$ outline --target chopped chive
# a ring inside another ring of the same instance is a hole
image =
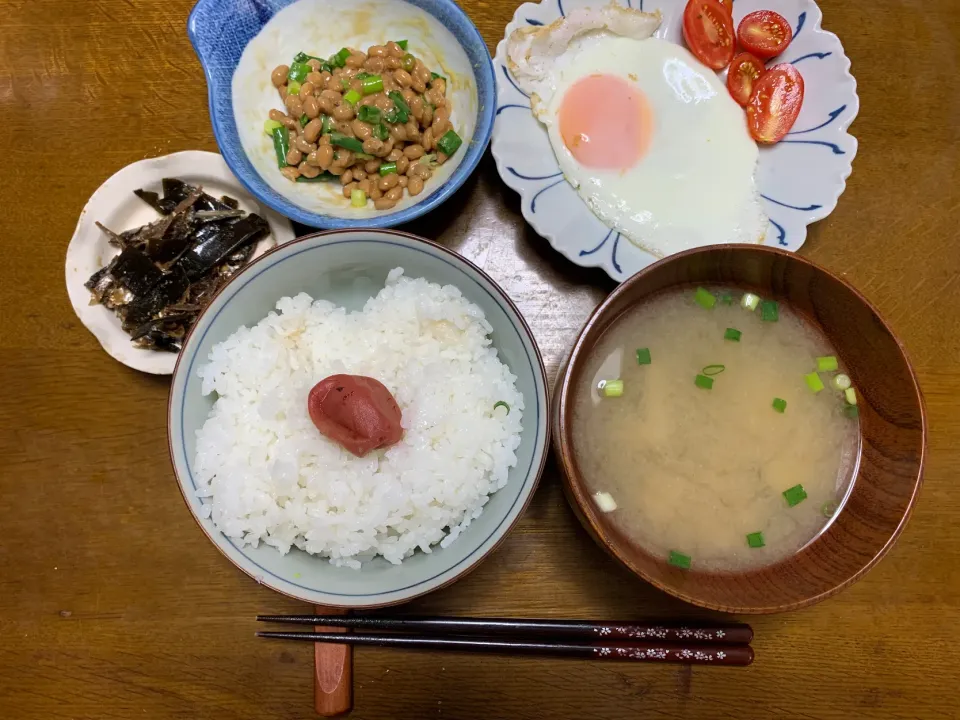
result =
[[[824,384],[819,376],[815,371],[805,375],[805,381],[810,390],[814,393],[817,393],[824,389]]]
[[[360,92],[352,88],[343,95],[343,100],[350,104],[350,105],[354,105],[361,100],[362,96]]]
[[[403,123],[407,122],[411,109],[399,91],[392,90],[387,93],[389,98],[393,103],[395,107],[394,115],[397,119],[389,121]]]
[[[355,159],[366,160],[370,160],[375,158],[375,156],[362,152],[354,153]]]
[[[784,413],[787,406],[787,402],[780,398],[773,398],[772,406],[776,411],[780,413]]]
[[[606,397],[619,397],[623,395],[624,386],[623,381],[618,379],[605,382],[601,388],[602,394]]]
[[[365,191],[358,189],[353,189],[351,192],[351,207],[361,208],[365,207],[367,203],[367,197]]]
[[[452,156],[459,148],[462,144],[462,140],[458,134],[452,129],[446,132],[440,139],[436,141],[436,148],[448,156]]]
[[[338,132],[334,132],[330,134],[330,140],[332,145],[338,146],[353,152],[363,152],[362,143],[356,138],[350,137]]]
[[[723,305],[731,306],[733,302],[733,295],[729,292],[722,292],[719,297],[719,302]]]
[[[362,71],[353,76],[358,80],[363,80],[374,76],[373,74],[363,71]]]
[[[652,362],[651,358],[651,354],[649,348],[638,348],[636,352],[637,363],[640,365],[648,365]]]
[[[309,122],[309,118],[306,114],[302,114],[299,120],[301,127],[304,127]]]
[[[798,484],[790,488],[782,493],[789,507],[793,507],[795,506],[807,498],[807,494],[802,485]]]
[[[401,66],[405,71],[410,72],[414,69],[416,62],[416,58],[412,54],[408,53],[401,58]]]
[[[706,366],[702,369],[701,374],[708,376],[714,376],[719,374],[725,371],[725,366],[721,364],[713,364]]]
[[[267,135],[271,135],[275,129],[283,127],[282,123],[269,119],[264,122],[264,130]]]
[[[739,342],[741,338],[742,334],[739,330],[732,328],[726,328],[724,335],[724,339]]]
[[[333,132],[335,128],[335,122],[331,116],[325,115],[322,118],[322,123],[321,130],[322,134],[329,134]]]
[[[379,123],[373,126],[373,133],[376,138],[382,141],[386,141],[389,136],[389,131],[383,123]]]
[[[295,182],[300,183],[314,183],[327,182],[340,179],[331,173],[327,172],[322,172],[314,178],[309,178],[303,175],[298,176]]]
[[[849,418],[853,419],[859,417],[859,410],[858,406],[854,405],[846,405],[843,410],[844,415]]]
[[[504,401],[498,401],[493,405],[493,410],[495,410],[499,407],[504,407],[508,415],[510,412],[510,408],[509,404]]]
[[[364,95],[368,95],[383,91],[383,80],[381,75],[370,75],[362,79],[361,78],[362,91]]]
[[[300,91],[301,87],[301,82],[294,80],[290,80],[287,85],[287,89],[288,95],[298,95]]]
[[[759,532],[750,533],[746,535],[747,545],[752,548],[760,548],[765,546],[765,543],[762,532],[758,531]]]
[[[695,292],[694,299],[697,304],[706,309],[712,309],[715,305],[717,301],[716,297],[711,293],[702,287],[698,287]]]
[[[294,63],[307,63],[311,59],[317,60],[322,64],[327,62],[322,58],[318,57],[309,55],[301,51],[297,53],[294,57]]]
[[[682,569],[689,569],[691,566],[691,560],[690,556],[684,554],[676,551],[671,550],[668,559],[668,563],[673,566]]]
[[[274,128],[271,133],[278,164],[278,168],[282,169],[287,166],[286,157],[289,147],[289,136],[285,127],[281,126]]]
[[[312,69],[309,65],[294,61],[290,67],[288,73],[288,81],[296,81],[298,84],[303,82]]]
[[[835,375],[831,382],[835,389],[843,391],[851,387],[851,379],[845,374],[842,373]]]
[[[391,162],[387,163],[382,163],[379,168],[379,173],[381,176],[385,176],[389,174],[398,172],[397,163],[395,162]]]
[[[817,368],[817,372],[830,372],[838,370],[838,359],[834,356],[824,356],[816,358]]]
[[[603,492],[596,492],[593,497],[598,507],[602,512],[607,513],[617,510],[617,505],[613,497],[609,493]]]
[[[381,118],[381,111],[378,107],[370,105],[363,105],[358,109],[357,117],[360,121],[372,124],[376,124],[380,122]]]
[[[341,68],[345,66],[345,62],[351,53],[348,48],[344,47],[329,59],[330,64]]]
[[[405,50],[406,51],[408,47],[408,40],[405,39],[403,40],[396,41],[397,45],[399,45],[401,49]]]
[[[777,322],[779,318],[778,303],[772,300],[765,300],[760,303],[761,315],[761,320],[767,322]]]
[[[443,76],[435,72],[431,72],[431,80],[440,79],[446,80],[447,79]]]
[[[745,293],[741,300],[742,307],[751,311],[755,311],[760,302],[759,296],[751,293]]]
[[[851,387],[844,390],[844,396],[847,403],[852,406],[857,406],[857,398],[855,390]]]
[[[837,508],[837,504],[832,501],[828,501],[821,506],[820,511],[823,516],[827,518],[831,518],[836,512]]]
[[[709,377],[705,375],[699,374],[695,376],[695,385],[702,389],[712,389],[714,381],[712,377]]]

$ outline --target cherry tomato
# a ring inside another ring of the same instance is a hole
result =
[[[740,23],[737,30],[737,37],[741,46],[747,51],[759,58],[765,60],[772,58],[783,52],[792,40],[792,28],[784,17],[775,12],[767,10],[761,10],[746,15]]]
[[[735,49],[735,40],[732,17],[719,0],[690,0],[685,8],[683,18],[683,36],[688,47],[700,62],[715,70],[720,70],[727,66],[733,57]]]
[[[753,91],[746,109],[748,126],[751,136],[759,143],[775,143],[781,140],[792,127],[801,109],[804,92],[803,78],[793,65],[781,64],[768,69],[754,85]]]
[[[734,100],[740,105],[746,107],[752,94],[755,83],[766,71],[765,66],[761,60],[746,52],[741,52],[735,56],[729,68],[727,78],[727,87]]]

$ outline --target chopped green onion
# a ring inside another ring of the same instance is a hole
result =
[[[432,167],[436,167],[436,155],[432,153],[420,157],[419,163]]]
[[[361,208],[365,207],[367,203],[367,197],[365,191],[358,189],[353,189],[351,192],[351,207]]]
[[[362,91],[364,95],[368,95],[383,91],[383,80],[381,75],[371,75],[361,79]]]
[[[389,174],[398,172],[397,163],[395,162],[390,162],[386,163],[382,163],[379,168],[379,173],[381,176],[385,176]]]
[[[682,569],[689,569],[691,566],[691,560],[690,556],[671,550],[668,559],[668,563],[673,566]]]
[[[350,137],[338,132],[333,132],[330,134],[331,144],[337,146],[342,147],[347,150],[355,152],[362,152],[363,150],[361,141],[355,138]]]
[[[307,63],[308,60],[313,59],[317,60],[322,63],[325,62],[322,58],[317,57],[308,55],[301,51],[296,54],[293,59],[294,63]]]
[[[752,548],[761,548],[765,546],[765,543],[762,532],[758,531],[759,532],[750,533],[746,535],[747,545]]]
[[[831,382],[835,389],[843,391],[851,387],[851,379],[845,374],[842,373],[835,375]]]
[[[755,311],[760,302],[759,296],[751,293],[745,293],[741,300],[742,307],[751,311]]]
[[[739,330],[732,328],[726,328],[724,335],[724,339],[739,342],[741,338],[742,334]]]
[[[648,365],[652,363],[651,354],[649,348],[638,348],[636,351],[636,355],[637,361],[639,365]]]
[[[836,503],[832,501],[828,501],[823,504],[820,509],[822,515],[827,518],[831,518],[836,512],[838,508]]]
[[[622,380],[612,380],[603,382],[602,381],[600,389],[602,394],[606,397],[619,397],[623,395],[624,386]]]
[[[818,393],[824,389],[824,384],[819,376],[815,371],[805,375],[805,381],[809,389],[814,393]]]
[[[367,160],[374,159],[375,156],[362,152],[354,154],[356,159]]]
[[[452,156],[462,144],[462,140],[458,134],[452,129],[446,132],[440,139],[436,141],[436,148],[448,156]]]
[[[701,374],[697,374],[695,378],[695,385],[702,389],[711,390],[715,379]]]
[[[357,116],[360,121],[372,124],[378,124],[381,119],[381,110],[375,106],[369,105],[364,105],[359,108]]]
[[[408,47],[408,40],[405,39],[403,40],[396,41],[396,44],[400,46],[400,48],[406,51]]]
[[[848,404],[853,406],[857,406],[857,398],[855,390],[851,387],[845,389],[844,394],[845,399]]]
[[[401,58],[401,65],[402,69],[408,72],[412,71],[414,69],[416,62],[416,58],[411,54],[408,53]]]
[[[288,95],[298,95],[300,91],[301,87],[301,83],[295,80],[291,80],[288,82],[287,89]]]
[[[329,134],[335,131],[335,122],[331,116],[323,115],[321,123],[322,121],[321,130],[322,134]]]
[[[604,492],[596,492],[593,497],[598,507],[602,512],[607,513],[617,510],[617,505],[611,494]]]
[[[798,484],[788,489],[782,493],[789,507],[793,507],[795,506],[807,498],[807,494],[802,485]]]
[[[431,80],[440,79],[442,79],[446,81],[445,77],[435,72],[431,72]]]
[[[347,91],[350,87],[350,81],[345,77],[341,77],[339,81],[342,91]]]
[[[704,367],[701,371],[702,374],[708,376],[714,376],[719,374],[725,371],[725,366],[721,364],[712,364]]]
[[[302,114],[299,120],[301,127],[305,127],[309,120],[308,116],[304,113],[305,114]]]
[[[269,119],[264,122],[264,130],[267,135],[271,135],[275,129],[283,127],[282,123]]]
[[[857,418],[859,415],[859,410],[858,406],[854,405],[846,405],[843,410],[845,416],[849,418]]]
[[[288,81],[295,81],[298,83],[302,83],[310,72],[312,72],[312,68],[307,64],[298,62],[294,62],[290,67],[288,74]]]
[[[504,401],[498,401],[493,405],[493,410],[495,410],[499,407],[504,407],[508,415],[510,411],[510,405]]]
[[[376,138],[382,141],[386,141],[389,137],[389,131],[385,125],[381,123],[379,123],[373,126],[373,133]]]
[[[352,88],[343,95],[343,100],[352,105],[354,105],[361,100],[362,96],[360,92]]]
[[[287,166],[286,157],[289,147],[289,136],[285,127],[281,126],[273,129],[271,133],[279,168],[281,169]]]
[[[830,372],[838,370],[838,359],[834,356],[823,356],[816,358],[818,372]]]
[[[298,176],[295,182],[302,183],[311,183],[326,182],[337,179],[338,180],[339,178],[331,173],[327,172],[322,172],[315,177],[309,178],[302,175]]]
[[[722,292],[719,297],[719,302],[724,305],[731,306],[733,302],[733,295],[729,292]]]
[[[784,413],[787,406],[787,402],[780,398],[773,398],[772,406],[776,411],[780,413]]]
[[[351,52],[348,48],[345,47],[330,57],[329,61],[331,65],[341,68],[345,66],[346,59],[350,56]]]
[[[761,320],[767,322],[777,322],[779,318],[778,303],[772,300],[765,300],[760,303],[761,315]]]
[[[395,108],[393,112],[387,115],[388,122],[395,123],[406,123],[409,118],[411,110],[400,92],[393,90],[386,93],[393,103]]]
[[[363,80],[374,76],[373,74],[363,71],[362,71],[353,76],[358,80]]]
[[[694,299],[700,306],[706,309],[712,309],[716,303],[716,297],[711,293],[702,287],[698,287],[695,292]]]

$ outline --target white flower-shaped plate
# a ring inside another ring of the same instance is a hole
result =
[[[807,225],[826,217],[835,207],[852,167],[858,141],[846,131],[858,113],[859,103],[849,61],[837,36],[821,28],[822,13],[812,0],[734,0],[734,25],[753,10],[768,9],[782,14],[792,25],[795,37],[785,52],[767,64],[794,63],[805,81],[804,103],[794,128],[780,144],[760,147],[757,180],[765,211],[770,220],[764,243],[795,252],[805,242]],[[540,4],[526,3],[519,7],[498,46],[494,61],[497,84],[497,105],[491,149],[503,181],[520,194],[522,212],[528,223],[558,251],[580,266],[603,268],[615,280],[622,281],[658,259],[626,240],[595,217],[561,173],[545,129],[531,114],[529,98],[520,90],[506,67],[506,40],[515,28],[548,24],[582,6],[602,7],[609,0],[544,0]],[[648,12],[661,11],[663,21],[655,36],[682,44],[682,14],[687,0],[619,0],[619,4]]]
[[[277,244],[285,243],[295,237],[290,221],[256,202],[235,178],[220,154],[203,151],[184,151],[168,155],[135,162],[118,171],[98,188],[84,207],[67,250],[65,269],[67,290],[75,313],[108,354],[133,369],[152,374],[172,374],[177,358],[177,353],[137,348],[123,329],[116,315],[101,304],[90,305],[91,294],[84,284],[91,275],[109,262],[120,250],[109,244],[105,235],[96,225],[96,220],[117,233],[157,220],[158,214],[132,192],[137,188],[159,191],[162,178],[177,178],[194,185],[202,186],[206,192],[216,197],[227,195],[238,200],[242,210],[259,214],[267,220],[272,233],[258,243],[254,258]]]

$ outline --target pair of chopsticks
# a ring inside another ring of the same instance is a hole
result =
[[[343,628],[368,632],[330,635],[322,632],[257,632],[258,637],[324,643],[474,652],[499,652],[507,654],[535,654],[593,659],[745,666],[753,662],[753,651],[749,646],[754,634],[749,625],[737,624],[718,626],[674,626],[625,622],[483,618],[382,617],[374,616],[277,616],[259,615],[257,621]]]

